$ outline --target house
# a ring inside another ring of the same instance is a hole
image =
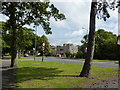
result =
[[[74,46],[73,44],[63,44],[63,46],[57,46],[57,53],[56,51],[57,55],[57,56],[62,57],[66,57],[65,53],[68,53],[69,52],[73,54],[73,53],[77,53],[78,51],[78,46]]]

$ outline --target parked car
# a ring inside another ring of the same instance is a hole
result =
[[[29,55],[28,54],[24,54],[24,57],[28,57]]]
[[[38,56],[42,55],[40,54],[42,53],[38,53]]]

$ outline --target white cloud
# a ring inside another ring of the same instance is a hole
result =
[[[53,27],[60,28],[64,28],[68,27],[68,25],[66,21],[66,20],[61,21],[57,20],[59,21],[55,21],[52,17],[50,21],[51,23],[52,28]]]
[[[8,17],[2,14],[0,14],[0,21],[4,21],[4,22],[9,19]]]
[[[66,37],[72,37],[81,36],[84,32],[85,31],[81,29],[79,30],[78,30],[68,33],[65,34]]]
[[[92,0],[50,0],[50,2],[67,2],[65,3],[72,2],[77,2],[75,3],[82,2],[88,2]]]
[[[64,26],[66,28],[70,29],[75,28],[88,27],[89,14],[90,8],[89,9],[90,5],[90,2],[77,2],[77,3],[73,1],[74,2],[67,2],[69,3],[65,2],[67,3],[63,2],[65,3],[61,2],[63,3],[58,2],[60,3],[53,2],[53,3],[61,12],[65,14],[66,18],[66,20],[58,22],[53,22],[53,25],[57,27],[59,27],[59,28]]]
[[[79,38],[73,38],[71,39],[66,41],[66,43],[68,43],[76,45],[80,45],[81,43],[81,39]]]

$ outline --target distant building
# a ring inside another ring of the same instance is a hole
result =
[[[50,48],[55,51],[56,51],[57,47],[55,46],[50,45]]]
[[[50,45],[50,47],[52,51],[52,56],[56,56],[57,47],[55,46]]]
[[[65,53],[69,52],[73,54],[73,53],[77,53],[78,51],[78,46],[74,46],[73,44],[63,44],[63,46],[57,46],[57,54],[60,58],[61,56],[65,57]]]

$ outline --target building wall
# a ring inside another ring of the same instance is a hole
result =
[[[63,44],[63,46],[57,46],[57,54],[59,54],[63,55],[68,52],[73,53],[77,53],[78,51],[78,47],[73,45],[74,44]]]

